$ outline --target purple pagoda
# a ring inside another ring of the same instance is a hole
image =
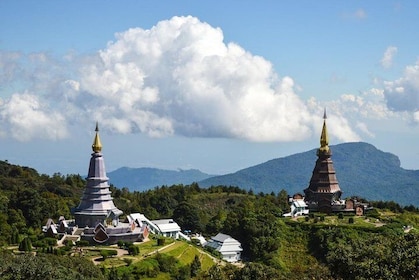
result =
[[[108,183],[109,179],[106,175],[104,159],[101,152],[102,147],[98,131],[98,124],[96,124],[96,133],[92,147],[93,151],[90,161],[89,169],[87,179],[87,184],[80,202],[74,213],[76,225],[80,227],[94,227],[98,224],[107,225],[110,220],[113,226],[117,226],[119,222],[119,217],[124,213],[115,206],[111,194]]]
[[[86,186],[79,205],[74,211],[75,220],[73,226],[79,230],[73,231],[79,233],[81,239],[89,241],[91,243],[99,243],[114,244],[120,241],[139,241],[148,236],[148,227],[140,221],[127,218],[130,222],[126,223],[119,222],[119,219],[123,212],[115,206],[108,183],[109,179],[106,175],[105,165],[102,153],[102,146],[99,135],[98,125],[96,122],[96,133],[92,147],[93,151],[90,161]]]
[[[127,215],[127,222],[120,222],[120,217],[124,213],[115,206],[108,183],[109,179],[106,175],[104,159],[102,153],[102,146],[99,135],[98,123],[96,126],[96,133],[92,147],[93,151],[90,161],[86,186],[79,205],[74,210],[74,220],[66,220],[62,216],[56,225],[50,218],[43,229],[45,233],[53,236],[57,236],[61,238],[59,242],[62,242],[67,239],[72,241],[85,240],[92,244],[114,244],[120,241],[131,241],[129,242],[141,241],[148,236],[148,225],[143,223],[142,219],[133,218],[134,214]]]

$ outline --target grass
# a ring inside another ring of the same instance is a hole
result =
[[[154,238],[150,240],[139,244],[140,250],[140,254],[137,256],[133,256],[125,255],[117,257],[110,257],[103,261],[99,261],[99,265],[106,268],[117,267],[119,268],[121,272],[126,271],[131,274],[134,270],[142,273],[141,279],[148,279],[167,280],[171,279],[169,273],[164,273],[160,272],[154,277],[145,277],[146,272],[154,269],[158,265],[153,253],[159,251],[159,253],[175,257],[179,262],[179,266],[189,265],[197,255],[199,257],[201,264],[201,270],[206,271],[216,263],[213,260],[209,255],[193,245],[184,241],[175,241],[171,239],[167,239],[164,246],[157,246],[157,242]],[[115,247],[90,247],[85,249],[85,255],[90,259],[101,258],[100,251],[104,249],[115,249]],[[164,250],[160,248],[165,247]]]
[[[182,253],[182,252],[190,245],[183,241],[175,241],[175,244],[167,248],[160,251],[160,253],[165,253],[169,255],[171,255],[177,258],[179,257],[177,255]]]
[[[297,273],[299,275],[304,275],[312,269],[318,269],[321,265],[317,259],[309,252],[309,247],[308,245],[309,239],[307,231],[301,229],[298,225],[294,224],[297,227],[284,227],[284,236],[281,240],[280,246],[274,260],[279,266],[291,276]],[[302,223],[306,223],[304,217],[301,221]],[[325,222],[331,222],[326,219]]]
[[[213,259],[205,253],[200,251],[197,247],[183,241],[176,241],[176,244],[165,249],[160,252],[177,258],[182,265],[186,265],[192,262],[197,254],[201,262],[201,269],[207,271],[211,266],[215,265]]]
[[[151,240],[140,244],[140,255],[136,256],[131,256],[125,255],[118,257],[109,258],[102,262],[100,262],[100,266],[107,268],[118,267],[118,273],[120,276],[124,273],[141,275],[141,279],[170,280],[172,276],[168,273],[158,272],[154,271],[158,265],[153,253],[160,249],[159,253],[166,255],[175,257],[178,261],[179,266],[189,265],[197,255],[199,257],[201,264],[201,271],[208,271],[208,269],[216,263],[213,260],[209,255],[193,245],[184,241],[174,241],[168,242],[163,246],[157,246],[157,240]],[[98,247],[88,251],[87,255],[92,258],[100,257],[100,250],[109,247]],[[165,247],[164,250],[160,248]]]
[[[327,216],[323,216],[325,220],[321,221],[320,216],[322,215],[315,215],[314,218],[309,218],[308,222],[307,220],[306,222],[306,217],[299,217],[295,220],[299,223],[308,224],[329,225],[338,226],[349,226],[351,225],[359,227],[372,228],[376,227],[380,225],[379,223],[376,223],[376,219],[372,218],[369,218],[369,219],[364,216],[351,216],[344,215],[342,219],[339,219],[339,217],[334,215]],[[351,217],[354,219],[354,223],[352,224],[349,223],[349,218]]]
[[[165,244],[162,246],[158,246],[157,244],[157,240],[150,238],[149,241],[143,242],[139,244],[140,252],[141,255],[147,255],[157,250],[174,242],[174,240],[169,238],[166,238],[165,240]]]

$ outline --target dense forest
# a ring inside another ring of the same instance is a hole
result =
[[[180,267],[170,275],[171,279],[385,279],[419,279],[419,210],[413,206],[402,207],[393,201],[382,201],[370,202],[374,208],[364,217],[354,220],[352,215],[337,215],[332,217],[316,214],[296,220],[281,217],[289,210],[288,195],[284,190],[267,194],[243,190],[237,187],[225,186],[212,186],[204,189],[195,183],[188,185],[161,186],[142,192],[131,192],[126,188],[110,187],[115,203],[125,213],[141,212],[151,219],[172,218],[185,230],[200,233],[208,237],[220,232],[230,235],[241,242],[243,248],[244,268],[230,265],[214,266],[207,270],[191,274],[192,262],[187,269]],[[48,254],[49,243],[40,230],[49,217],[57,220],[59,216],[71,217],[71,209],[77,206],[85,185],[85,180],[78,175],[44,175],[31,168],[13,165],[6,162],[0,162],[0,243],[1,249],[0,279],[68,279],[69,275],[74,279],[141,279],[152,279],[158,275],[151,276],[123,274],[119,269],[100,269],[89,260],[81,257],[64,257],[59,254]],[[7,249],[17,245],[22,251],[35,250],[37,254],[14,254]],[[155,261],[162,270],[168,258],[159,255]]]

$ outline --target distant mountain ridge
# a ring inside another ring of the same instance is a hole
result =
[[[343,192],[343,197],[358,196],[371,200],[392,200],[404,205],[419,205],[419,170],[406,170],[400,167],[400,161],[398,157],[390,153],[381,151],[370,144],[362,142],[347,143],[331,146],[333,162],[339,184]],[[303,193],[304,189],[308,186],[317,157],[316,154],[317,148],[309,151],[276,159],[226,175],[210,178],[199,182],[200,186],[206,187],[212,185],[237,185],[246,189],[251,189],[255,192],[277,192],[283,188],[291,195],[298,192]]]
[[[210,177],[215,176],[207,174],[195,169],[183,170],[182,169],[176,170],[165,170],[154,168],[135,168],[123,167],[107,173],[111,183],[120,188],[127,187],[131,190],[137,190],[141,191],[156,187],[157,186],[179,184],[192,184],[190,183],[201,181]]]
[[[183,184],[189,184],[197,181],[201,187],[216,185],[238,186],[247,190],[252,189],[255,193],[262,192],[266,193],[277,192],[284,188],[290,195],[298,192],[303,193],[304,189],[308,186],[317,157],[316,154],[317,148],[309,151],[271,160],[257,165],[240,170],[234,173],[218,176],[213,176],[203,173],[198,170],[172,171],[167,171],[150,168],[144,168],[137,172],[135,168],[126,170],[120,169],[108,173],[112,183],[118,187],[127,187],[132,190],[142,190],[162,185]],[[337,144],[331,146],[332,157],[338,181],[343,193],[343,197],[358,196],[371,200],[392,200],[404,205],[411,205],[419,206],[419,170],[407,170],[400,167],[400,160],[396,155],[378,150],[373,145],[362,142]],[[190,173],[195,176],[188,177]]]

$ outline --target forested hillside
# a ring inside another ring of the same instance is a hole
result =
[[[51,176],[40,174],[34,169],[10,164],[8,162],[0,161],[0,245],[7,244],[10,240],[14,232],[26,233],[29,228],[38,229],[45,223],[48,217],[55,218],[61,216],[70,217],[71,208],[77,205],[84,188],[85,182],[79,175],[67,175],[55,174]]]
[[[219,232],[231,235],[242,243],[245,267],[227,266],[217,266],[196,271],[193,277],[189,273],[191,264],[175,264],[175,259],[162,255],[147,261],[148,270],[140,270],[141,262],[122,262],[122,266],[112,270],[108,268],[93,269],[93,264],[90,259],[70,255],[69,247],[49,249],[51,240],[44,237],[40,229],[48,217],[57,218],[62,215],[71,218],[71,208],[78,205],[85,183],[79,175],[39,175],[34,169],[12,165],[6,162],[0,162],[0,243],[3,247],[0,279],[28,279],[27,275],[36,280],[55,267],[61,268],[50,275],[56,275],[56,279],[65,279],[65,275],[80,263],[85,264],[72,274],[77,279],[137,279],[245,279],[414,279],[419,276],[419,210],[413,206],[403,207],[394,202],[386,201],[369,202],[376,208],[363,217],[340,215],[325,216],[318,214],[296,220],[282,217],[289,209],[287,192],[283,190],[267,193],[255,193],[235,187],[217,186],[202,189],[198,184],[163,186],[142,192],[110,187],[115,204],[126,213],[141,212],[151,219],[172,217],[183,229],[201,233],[208,238]],[[26,250],[37,251],[36,256],[26,254],[14,256],[7,250],[11,245]],[[167,267],[169,259],[175,266]],[[154,278],[164,274],[166,278]],[[126,274],[130,271],[137,274]]]
[[[360,196],[372,200],[392,200],[404,205],[412,204],[419,208],[419,170],[408,170],[401,168],[399,158],[393,154],[384,152],[367,143],[358,142],[356,143],[347,143],[331,146],[333,163],[336,171],[336,175],[343,193],[343,197]],[[302,191],[308,186],[317,157],[315,148],[310,151],[272,160],[258,165],[241,170],[236,173],[213,177],[199,182],[202,187],[214,185],[229,185],[238,186],[244,189],[268,193],[272,191],[276,192],[283,189],[292,194]]]

